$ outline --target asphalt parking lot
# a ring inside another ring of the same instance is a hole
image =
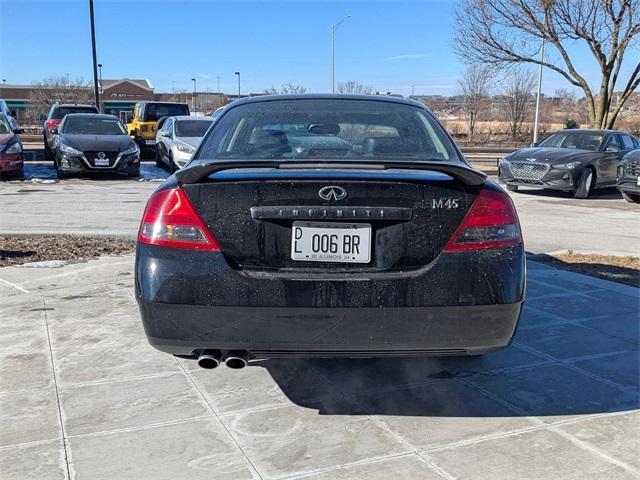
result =
[[[167,172],[150,164],[142,164],[140,179],[116,177],[80,177],[58,181],[50,163],[26,163],[25,180],[1,183],[0,196],[3,206],[0,212],[0,234],[16,234],[69,233],[135,236],[147,198],[163,179],[168,176]],[[578,201],[567,194],[543,190],[528,189],[511,195],[517,206],[523,230],[526,249],[534,253],[545,253],[566,250],[633,255],[640,255],[640,244],[637,240],[640,229],[640,207],[624,201],[615,189],[597,191],[592,198]]]
[[[133,297],[132,257],[127,255],[54,266],[8,267],[0,269],[0,421],[0,470],[3,479],[56,478],[103,479],[248,478],[405,479],[526,479],[623,479],[640,477],[640,451],[638,289],[529,263],[528,300],[514,344],[505,351],[478,358],[335,360],[273,360],[256,363],[240,371],[222,367],[212,371],[199,369],[194,363],[157,352],[146,343]]]

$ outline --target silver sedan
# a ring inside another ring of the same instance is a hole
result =
[[[172,172],[181,168],[188,163],[195,152],[206,132],[213,121],[210,117],[180,116],[167,117],[161,128],[157,130],[156,139],[156,164]]]

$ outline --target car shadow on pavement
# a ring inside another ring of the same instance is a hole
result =
[[[267,370],[289,400],[300,406],[317,410],[320,415],[358,415],[454,417],[554,417],[604,413],[634,410],[640,408],[637,383],[633,387],[619,385],[590,371],[589,362],[608,363],[610,368],[625,370],[637,378],[639,357],[636,349],[612,359],[586,359],[586,365],[562,363],[535,355],[524,349],[513,346],[506,350],[481,357],[342,359],[327,359],[299,360],[300,364],[293,374],[288,364],[291,360],[270,360],[259,363]]]

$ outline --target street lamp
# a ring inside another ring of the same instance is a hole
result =
[[[332,27],[331,34],[331,38],[332,60],[332,93],[335,93],[335,32],[344,21],[351,17],[351,15],[346,15],[337,23]]]
[[[104,96],[103,95],[103,90],[102,71],[102,64],[98,64],[99,74],[99,87],[100,97]],[[104,104],[103,107],[103,108],[98,107],[100,108],[100,111],[104,111]]]
[[[240,98],[241,94],[241,81],[240,72],[236,70],[235,75],[237,75],[238,83],[238,99]]]
[[[195,114],[197,110],[196,107],[196,78],[192,78],[193,86],[193,110]]]
[[[94,11],[93,0],[89,0],[90,18],[91,35],[92,45],[93,66],[94,86],[95,104],[97,108],[100,108],[100,98],[98,90],[98,81],[97,62],[96,47],[95,34],[94,15]]]

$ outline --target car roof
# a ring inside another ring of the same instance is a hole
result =
[[[554,133],[566,132],[589,133],[601,134],[620,133],[628,133],[623,131],[606,129],[583,128],[577,128],[575,129],[563,129]]]
[[[426,109],[426,106],[422,103],[402,97],[386,95],[340,94],[288,94],[284,95],[263,95],[252,97],[248,97],[237,100],[227,106],[236,106],[255,103],[287,100],[285,101],[308,100],[347,100],[374,101],[415,106]]]
[[[185,102],[181,102],[163,101],[140,101],[135,103],[140,104],[168,104],[185,105],[189,105]]]
[[[108,114],[90,113],[73,113],[65,115],[65,118],[69,117],[80,118],[97,118],[110,119],[119,120],[119,118],[113,115]]]
[[[89,108],[96,108],[95,105],[89,104],[66,103],[65,103],[56,103],[52,106],[57,107],[70,107]]]
[[[206,121],[211,122],[212,120],[210,116],[196,116],[184,115],[180,115],[178,116],[174,116],[169,118],[173,118],[176,120],[187,120]]]

